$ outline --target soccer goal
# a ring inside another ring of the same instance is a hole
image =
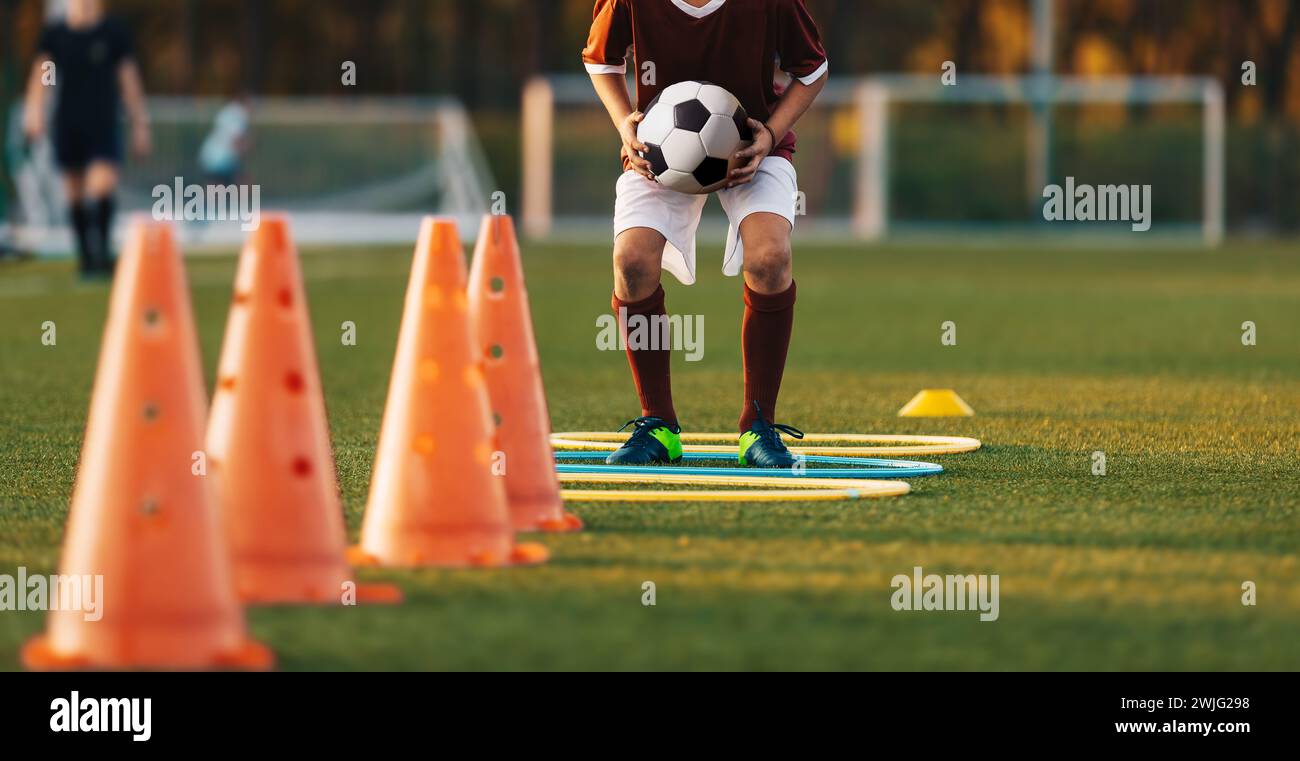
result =
[[[1020,236],[1089,239],[1096,235],[1137,235],[1116,224],[1045,223],[1042,212],[1044,187],[1074,178],[1079,184],[1152,185],[1152,239],[1197,237],[1209,246],[1223,238],[1225,117],[1222,90],[1214,80],[1199,78],[1134,77],[1107,78],[959,76],[955,84],[945,86],[938,76],[902,75],[831,79],[814,108],[799,122],[796,159],[805,216],[798,221],[799,235],[825,239],[868,240],[933,237],[976,241]],[[576,237],[608,232],[613,208],[613,184],[618,172],[618,139],[586,75],[558,75],[531,80],[523,94],[523,226],[530,235]]]
[[[436,214],[455,218],[464,234],[473,235],[496,187],[468,113],[459,101],[449,98],[348,98],[268,97],[248,102],[250,147],[239,182],[258,186],[261,210],[290,212],[297,241],[307,244],[374,244],[411,242],[418,231],[421,215]],[[118,201],[123,212],[148,212],[154,207],[156,187],[209,183],[200,168],[199,151],[225,101],[210,98],[154,97],[149,100],[154,146],[148,159],[129,158],[124,166]],[[48,145],[35,146],[16,167],[24,240],[45,252],[69,250],[57,172]],[[246,234],[237,221],[183,222],[181,233],[189,248],[238,244]]]
[[[1217,246],[1223,237],[1225,113],[1220,84],[1209,78],[1141,77],[1100,78],[959,76],[955,85],[944,85],[937,76],[898,75],[867,78],[837,97],[842,102],[852,97],[858,128],[858,162],[852,224],[856,236],[874,240],[894,233],[1026,231],[1057,236],[1123,232],[1125,226],[1043,225],[1044,188],[1067,183],[1152,186],[1151,231],[1157,235],[1197,235],[1207,246]]]

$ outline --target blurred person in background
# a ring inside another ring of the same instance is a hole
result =
[[[52,23],[43,30],[28,83],[24,113],[24,133],[31,144],[45,136],[46,94],[52,84],[56,93],[51,126],[56,161],[61,172],[82,275],[92,277],[110,276],[115,262],[110,243],[123,145],[119,116],[124,105],[131,121],[130,140],[134,154],[145,157],[151,150],[151,135],[142,81],[129,31],[120,19],[106,15],[102,0],[70,0],[65,18]]]
[[[244,174],[244,159],[251,147],[249,98],[246,94],[241,94],[224,105],[215,116],[210,130],[201,146],[199,154],[199,164],[205,178],[205,183],[211,185],[231,185],[242,181]]]

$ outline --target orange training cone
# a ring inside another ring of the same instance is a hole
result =
[[[241,254],[207,434],[207,454],[217,490],[238,593],[248,603],[337,603],[346,601],[397,602],[401,593],[393,586],[357,585],[345,560],[346,536],[317,362],[297,252],[291,238],[288,222],[283,216],[263,215]]]
[[[482,360],[468,315],[465,262],[454,222],[426,217],[415,253],[359,547],[353,556],[359,561],[395,566],[485,566],[546,561],[548,551],[539,545],[515,545],[506,499],[504,479],[492,472],[495,444]]]
[[[485,373],[504,462],[507,497],[514,527],[521,531],[574,531],[583,527],[580,518],[564,511],[549,435],[550,425],[518,245],[511,217],[504,215],[486,215],[483,220],[470,271],[468,292],[470,313],[484,350]]]
[[[65,535],[60,572],[75,579],[103,581],[98,620],[84,610],[56,609],[49,614],[47,632],[25,645],[21,655],[24,665],[32,669],[270,667],[270,651],[248,640],[208,479],[192,470],[202,444],[206,397],[184,268],[169,226],[138,219],[132,225],[113,288],[83,448]]]

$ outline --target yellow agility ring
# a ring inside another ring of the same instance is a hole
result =
[[[975,451],[983,445],[978,439],[954,436],[885,434],[852,434],[848,433],[826,434],[805,434],[800,444],[788,447],[791,453],[809,455],[840,455],[897,456],[953,454]],[[564,432],[552,434],[551,443],[557,450],[608,450],[611,444],[619,444],[626,438],[626,434],[605,432]],[[682,433],[680,437],[683,442],[704,442],[736,438],[736,433]],[[696,444],[683,449],[688,452],[724,454],[735,454],[736,445]],[[843,442],[857,444],[848,446],[806,446],[811,442]]]
[[[692,490],[653,490],[645,491],[627,490],[563,489],[560,496],[567,502],[668,502],[831,501],[898,496],[910,492],[910,486],[902,481],[831,478],[780,479],[781,489],[696,491]],[[753,476],[716,476],[684,475],[667,472],[662,474],[575,473],[558,475],[561,483],[634,484],[662,484],[732,486],[772,486],[773,478]]]

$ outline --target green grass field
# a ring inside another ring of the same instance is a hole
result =
[[[976,453],[936,458],[949,472],[914,482],[910,496],[876,501],[804,504],[574,505],[589,527],[581,534],[546,538],[554,559],[545,567],[494,571],[363,572],[402,583],[409,600],[400,607],[252,610],[252,631],[276,650],[283,669],[1298,669],[1300,620],[1300,257],[1292,244],[1237,244],[1216,252],[1063,249],[796,248],[800,306],[778,420],[815,432],[944,433],[980,437],[986,446]],[[0,573],[53,571],[77,461],[107,297],[107,287],[75,284],[68,262],[0,266]],[[306,251],[304,263],[348,523],[355,533],[362,512],[394,348],[410,251]],[[623,355],[595,350],[596,319],[609,304],[608,252],[602,248],[525,246],[527,270],[552,416],[556,430],[612,429],[637,413]],[[705,315],[705,359],[673,364],[678,411],[688,430],[731,430],[740,407],[740,285],[719,274],[713,245],[702,252],[701,283],[689,289],[669,284],[669,310]],[[1000,619],[983,624],[970,612],[896,612],[890,608],[890,578],[919,566],[932,573],[997,573],[1001,581]],[[233,277],[234,259],[192,258],[189,269],[209,380],[214,371]],[[954,386],[979,414],[967,419],[898,419],[893,414],[918,388]],[[16,649],[43,625],[41,613],[0,612],[0,668],[17,668]],[[958,346],[940,345],[940,323],[957,322]],[[341,346],[339,325],[357,322],[358,345]],[[58,324],[58,346],[41,345],[41,323]],[[1241,323],[1257,323],[1258,346],[1242,346]],[[1106,452],[1108,476],[1091,475],[1093,451]],[[1257,583],[1258,606],[1241,605],[1242,583]],[[657,606],[641,606],[642,582],[657,584]]]

